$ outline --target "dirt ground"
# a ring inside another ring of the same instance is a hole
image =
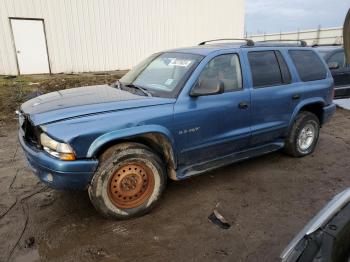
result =
[[[292,238],[323,205],[333,196],[350,185],[350,112],[339,108],[334,117],[321,131],[320,140],[315,153],[307,157],[298,159],[289,157],[280,152],[267,155],[235,164],[181,182],[170,182],[161,201],[151,213],[143,217],[126,221],[107,220],[98,215],[90,203],[87,192],[62,192],[47,188],[33,175],[27,166],[23,153],[18,146],[16,125],[14,121],[3,121],[0,125],[0,261],[192,261],[277,261],[282,250]],[[232,226],[228,230],[222,229],[208,221],[208,217],[218,203],[220,211]]]

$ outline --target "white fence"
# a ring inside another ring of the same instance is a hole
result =
[[[317,45],[332,44],[343,44],[343,27],[338,27],[336,28],[320,28],[313,30],[307,30],[291,32],[285,32],[269,34],[253,35],[247,37],[255,41],[278,40],[302,40],[306,41],[308,45],[314,45],[319,44]]]

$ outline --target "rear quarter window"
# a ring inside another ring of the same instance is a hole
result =
[[[307,81],[311,81],[325,79],[327,75],[327,71],[322,61],[321,60],[314,51],[310,50],[290,50],[289,53],[294,63],[299,75],[300,79],[305,82]]]

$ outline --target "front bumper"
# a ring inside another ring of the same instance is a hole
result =
[[[322,124],[326,123],[335,112],[336,108],[336,105],[333,103],[327,106],[323,107],[323,111]]]
[[[19,141],[23,149],[29,164],[29,165],[38,178],[43,182],[49,186],[56,189],[65,189],[82,190],[86,189],[98,165],[98,160],[86,160],[63,161],[50,156],[45,152],[32,147],[26,143],[23,137],[23,134],[20,129],[19,134]]]

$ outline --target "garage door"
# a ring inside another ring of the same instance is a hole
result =
[[[46,43],[43,20],[17,19],[11,19],[11,23],[15,45],[18,64],[20,74],[35,74],[50,73]]]

